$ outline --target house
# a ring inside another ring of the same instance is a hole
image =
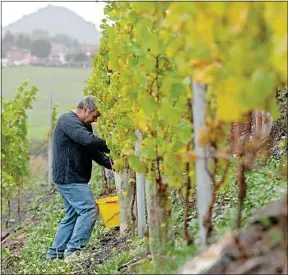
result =
[[[52,43],[51,46],[51,52],[48,58],[47,63],[48,66],[57,66],[66,64],[66,60],[65,57],[67,50],[66,46],[64,44],[58,43]]]
[[[7,62],[7,66],[15,66],[26,65],[30,63],[31,57],[30,51],[27,49],[21,49],[15,46],[13,46],[8,52],[7,50],[6,56]]]
[[[81,44],[80,46],[80,50],[81,52],[86,54],[88,56],[93,56],[97,50],[97,46],[86,44]]]
[[[1,58],[1,63],[3,68],[6,67],[7,67],[8,61],[8,59],[7,58],[3,58],[2,60]]]
[[[64,44],[60,43],[52,43],[51,46],[51,54],[65,54],[66,52],[66,46]]]
[[[63,65],[67,63],[65,58],[65,54],[63,53],[53,53],[55,54],[50,54],[48,58],[48,65],[52,66]]]

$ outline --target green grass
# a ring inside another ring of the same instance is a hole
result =
[[[26,218],[33,220],[35,216],[38,221],[32,223],[25,227],[19,232],[14,233],[12,237],[13,238],[20,234],[25,234],[27,237],[24,247],[15,255],[8,249],[1,249],[2,259],[2,274],[62,274],[71,271],[71,267],[60,260],[58,260],[48,263],[46,260],[47,253],[49,248],[52,244],[60,220],[64,217],[65,213],[63,202],[59,193],[52,195],[49,201],[44,199],[50,191],[50,186],[41,184],[41,179],[37,179],[40,180],[31,187],[35,190],[33,195],[36,199],[32,202],[26,215]],[[100,170],[96,165],[93,171],[93,191],[97,194],[101,193],[100,175]],[[90,240],[95,244],[103,232],[104,228],[100,220],[98,220],[93,231],[93,238]],[[8,264],[12,261],[13,264]]]
[[[52,244],[57,228],[58,224],[65,214],[65,212],[62,199],[58,193],[54,194],[49,201],[42,200],[49,191],[49,186],[40,187],[37,183],[34,187],[38,190],[35,194],[36,199],[31,205],[28,217],[36,216],[38,221],[30,224],[21,230],[15,233],[13,237],[24,233],[27,237],[24,247],[16,254],[8,249],[2,249],[2,274],[68,274],[72,272],[72,274],[87,274],[87,270],[91,274],[111,274],[119,273],[118,268],[142,252],[142,245],[143,241],[134,237],[126,240],[126,249],[119,251],[114,247],[100,256],[110,257],[100,264],[95,263],[98,259],[97,254],[101,249],[100,239],[108,233],[110,229],[104,227],[101,218],[97,220],[91,237],[88,244],[81,253],[79,260],[71,265],[66,264],[61,260],[56,260],[50,263],[46,261],[48,249]],[[91,187],[96,198],[102,190],[99,166],[95,165],[93,170]],[[96,258],[94,255],[96,252]]]
[[[15,94],[19,85],[24,81],[28,79],[32,85],[36,86],[39,90],[36,101],[33,105],[33,109],[28,111],[28,120],[29,126],[28,135],[30,139],[34,139],[41,140],[48,129],[49,97],[50,91],[53,96],[53,102],[58,105],[57,112],[58,115],[62,113],[70,110],[72,105],[76,105],[83,96],[83,90],[86,85],[85,82],[89,77],[91,72],[91,68],[62,68],[40,67],[15,67],[13,68],[2,68],[2,94],[5,99],[11,99]]]
[[[247,172],[245,176],[247,187],[247,192],[242,211],[242,226],[245,227],[257,209],[259,209],[273,201],[282,197],[287,191],[287,181],[279,176],[279,172],[283,168],[283,164],[281,161],[271,158],[265,167],[260,170],[252,170]],[[215,241],[220,238],[225,231],[229,228],[234,229],[236,225],[236,215],[238,207],[238,189],[236,179],[236,172],[234,166],[230,175],[230,183],[226,185],[218,196],[217,202],[214,206],[214,211],[213,218],[215,226],[214,228],[213,241]]]

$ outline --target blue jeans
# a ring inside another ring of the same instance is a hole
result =
[[[53,244],[48,253],[48,259],[65,257],[78,250],[82,249],[88,242],[95,224],[98,211],[92,192],[88,184],[72,183],[74,184],[56,184],[57,189],[60,193],[63,199],[66,212],[65,216],[60,223]]]

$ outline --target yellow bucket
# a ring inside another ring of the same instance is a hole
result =
[[[120,208],[118,198],[118,196],[112,196],[114,197],[109,197],[96,200],[97,205],[98,203],[100,214],[101,216],[105,227],[110,228],[120,226]]]

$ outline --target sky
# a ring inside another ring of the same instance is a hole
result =
[[[73,2],[71,1],[67,2],[63,2],[33,1],[29,2],[21,1],[15,2],[9,1],[0,3],[2,4],[2,26],[4,27],[20,19],[24,16],[34,12],[41,8],[46,7],[48,4],[65,7],[73,11],[84,19],[94,24],[99,31],[101,22],[104,17],[104,11],[105,3],[103,2],[89,1],[91,2],[82,1]]]

